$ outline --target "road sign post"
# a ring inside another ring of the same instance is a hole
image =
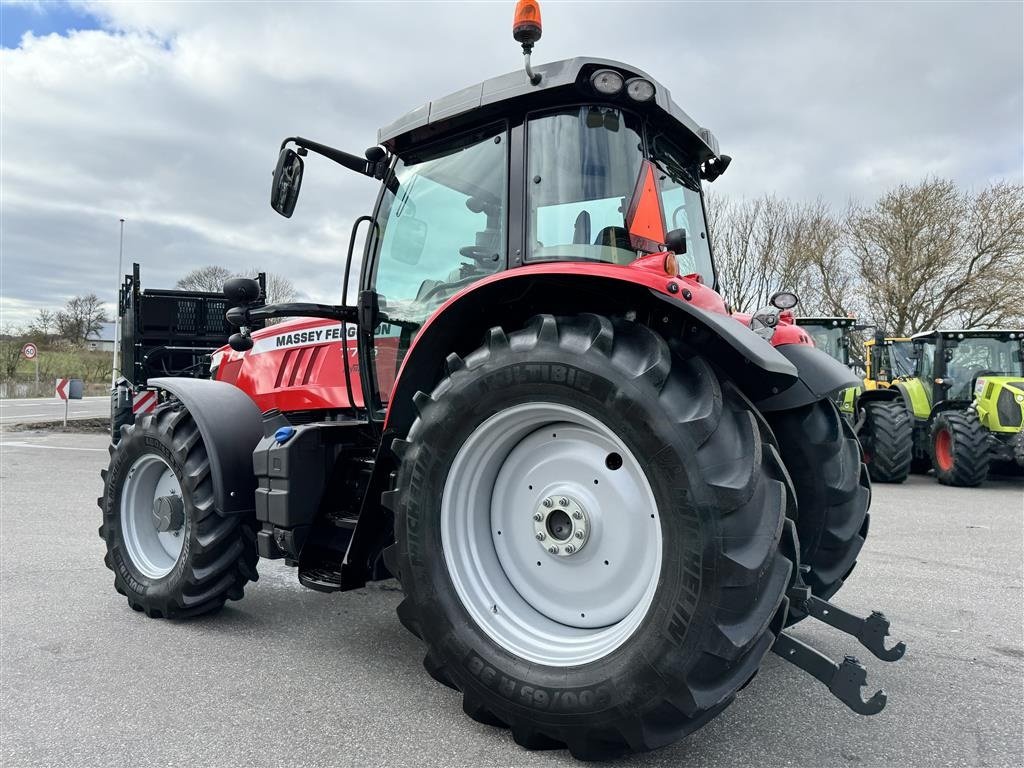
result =
[[[55,396],[65,401],[65,409],[63,425],[67,427],[69,403],[69,399],[81,399],[83,395],[83,383],[81,379],[61,378],[55,379]]]
[[[39,369],[38,348],[34,343],[28,342],[22,347],[21,354],[26,360],[34,361],[35,373],[35,388],[34,395],[39,397]]]

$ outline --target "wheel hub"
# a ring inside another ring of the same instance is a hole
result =
[[[580,552],[589,540],[590,522],[583,505],[574,497],[567,495],[552,495],[544,498],[532,516],[535,538],[544,550],[551,555],[561,557],[570,557]]]
[[[179,530],[184,524],[184,501],[172,491],[171,495],[161,496],[154,499],[153,512],[154,524],[160,533],[173,532],[177,535]]]

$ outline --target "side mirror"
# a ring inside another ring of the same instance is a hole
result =
[[[228,279],[224,284],[223,289],[224,295],[233,306],[251,304],[260,298],[260,283],[255,279],[240,277]]]
[[[687,253],[687,233],[685,229],[677,228],[668,232],[666,236],[666,247],[671,251],[677,255],[681,255]]]
[[[428,227],[426,222],[409,215],[403,215],[394,220],[390,226],[394,228],[394,234],[391,243],[390,253],[395,260],[408,265],[414,265],[419,262],[425,247]]]
[[[274,210],[286,218],[290,218],[294,210],[301,185],[304,164],[302,159],[293,149],[285,148],[281,151],[274,173],[271,194],[271,205]]]

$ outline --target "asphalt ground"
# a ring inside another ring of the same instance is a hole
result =
[[[19,432],[0,435],[0,764],[6,767],[195,765],[206,766],[577,766],[565,751],[527,752],[515,745],[508,732],[477,724],[463,715],[458,695],[430,679],[421,667],[422,645],[400,626],[393,611],[401,596],[393,581],[338,596],[303,590],[291,570],[277,562],[261,562],[261,579],[216,616],[181,622],[151,620],[129,608],[102,562],[103,544],[97,535],[99,471],[108,459],[103,435]],[[856,612],[883,609],[893,621],[893,634],[910,645],[904,660],[888,665],[873,658],[850,638],[810,620],[792,630],[836,659],[853,652],[869,667],[869,685],[886,687],[890,704],[877,717],[856,716],[829,695],[823,686],[772,654],[757,677],[720,717],[674,746],[613,764],[635,766],[1016,766],[1024,765],[1024,605],[1022,601],[1024,479],[995,480],[978,489],[941,488],[931,477],[913,477],[903,486],[875,486],[870,538],[855,573],[835,602]]]
[[[66,402],[56,397],[47,398],[0,399],[0,424],[6,425],[23,424],[32,424],[63,421]],[[110,396],[96,396],[68,401],[68,420],[75,420],[102,417],[110,418]]]

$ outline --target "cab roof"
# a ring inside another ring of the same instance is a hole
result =
[[[828,316],[809,316],[807,317],[799,317],[795,318],[796,324],[800,326],[821,325],[831,325],[837,327],[854,326],[858,319],[850,317]]]
[[[910,340],[925,340],[940,335],[947,338],[960,338],[969,336],[978,337],[1006,337],[1010,339],[1024,339],[1024,329],[936,329],[922,332],[912,335]]]
[[[677,130],[681,128],[691,141],[686,142],[701,162],[719,155],[718,142],[710,130],[700,126],[673,101],[668,89],[641,70],[621,62],[596,58],[578,57],[535,66],[534,71],[542,75],[539,84],[533,86],[523,69],[492,78],[427,103],[409,112],[378,131],[378,143],[393,151],[489,118],[496,118],[513,111],[525,111],[536,108],[578,103],[582,100],[591,103],[608,103],[626,107],[651,115]],[[605,96],[594,92],[589,79],[595,70],[608,68],[620,72],[624,78],[641,77],[655,85],[655,95],[651,101],[644,103],[633,102],[624,92],[614,96]]]

